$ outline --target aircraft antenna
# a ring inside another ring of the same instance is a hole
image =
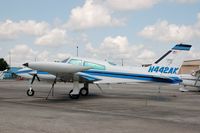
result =
[[[77,58],[78,56],[78,45],[77,47]]]

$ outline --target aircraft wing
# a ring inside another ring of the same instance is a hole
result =
[[[77,73],[82,81],[93,82],[98,81],[103,79],[98,78],[95,76],[94,76],[80,72]]]

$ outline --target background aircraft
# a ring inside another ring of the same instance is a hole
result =
[[[33,82],[34,82],[36,78],[39,82],[41,79],[45,79],[53,81],[52,87],[50,91],[53,91],[54,85],[57,81],[66,82],[73,82],[73,87],[69,94],[70,98],[79,98],[80,95],[84,96],[88,95],[89,91],[89,84],[94,83],[100,88],[99,84],[107,83],[111,84],[112,83],[145,83],[168,84],[178,84],[183,81],[177,74],[183,62],[184,57],[191,47],[191,45],[183,44],[177,44],[170,50],[160,58],[153,64],[147,67],[134,67],[130,68],[118,66],[108,62],[91,59],[82,58],[74,57],[69,58],[61,62],[33,62],[22,64],[25,66],[30,68],[23,69],[17,72],[17,75],[31,79],[31,85],[27,93],[30,96],[34,95],[34,91],[32,87]],[[80,88],[79,85],[81,83],[85,84],[83,88]]]
[[[200,91],[200,68],[199,70],[192,72],[194,73],[188,74],[181,74],[180,76],[183,81],[181,84],[182,86],[179,90],[183,92],[190,91],[186,88],[189,87],[193,87],[197,88],[198,91]]]

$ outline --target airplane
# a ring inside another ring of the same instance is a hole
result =
[[[200,91],[200,69],[198,70],[197,70],[193,72],[190,74],[181,74],[180,76],[183,81],[182,83],[179,83],[183,86],[180,88],[178,89],[182,92],[185,92],[190,91],[186,88],[188,87],[192,87],[197,88],[198,91]]]
[[[183,62],[184,57],[189,50],[190,50],[192,46],[187,44],[177,44],[170,50],[161,57],[155,62],[151,65],[147,67],[133,67],[129,68],[116,65],[107,61],[101,61],[93,59],[82,58],[76,57],[71,57],[61,62],[34,62],[24,63],[23,66],[28,67],[20,70],[16,73],[17,75],[31,79],[30,87],[27,91],[28,96],[34,96],[34,91],[32,87],[33,82],[34,82],[36,78],[39,82],[42,79],[46,79],[53,82],[50,91],[52,91],[56,82],[73,82],[73,87],[69,94],[70,98],[74,99],[78,99],[80,95],[83,96],[87,96],[89,93],[89,84],[95,84],[101,89],[99,84],[126,83],[155,83],[160,85],[164,85],[181,84],[182,80],[178,73]],[[85,85],[81,88],[79,86],[81,82]]]
[[[5,72],[7,72],[9,70],[7,69],[3,71],[0,71],[0,80],[3,80],[4,78]]]

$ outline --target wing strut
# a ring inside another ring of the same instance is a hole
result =
[[[46,98],[46,100],[47,100],[50,94],[51,92],[53,97],[54,95],[54,84],[55,86],[57,79],[57,75],[56,77],[49,92]]]
[[[194,86],[196,86],[200,78],[200,75],[199,75],[196,80]]]
[[[96,85],[100,90],[102,94],[103,92],[103,91],[99,84],[96,84]]]

